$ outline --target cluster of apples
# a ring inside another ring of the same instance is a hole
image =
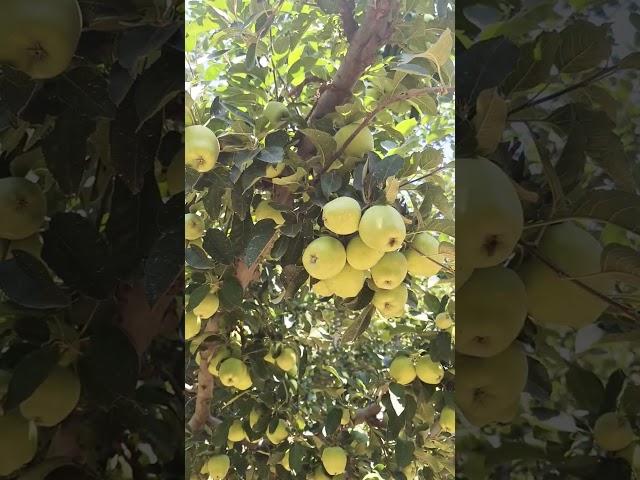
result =
[[[509,422],[517,414],[520,394],[524,388],[528,373],[526,357],[517,339],[528,315],[538,325],[580,328],[595,321],[607,307],[606,302],[577,285],[535,255],[529,256],[515,270],[503,265],[512,254],[523,233],[523,209],[512,180],[495,164],[485,158],[464,158],[456,161],[457,190],[456,203],[456,320],[460,326],[456,347],[458,353],[456,391],[460,408],[471,423],[480,426],[496,421]],[[536,247],[540,255],[570,277],[580,277],[600,272],[601,245],[591,234],[572,221],[546,227]],[[601,279],[591,277],[583,282],[603,294],[610,290],[610,286]]]
[[[417,233],[406,252],[400,252],[407,234],[403,216],[391,205],[377,205],[369,207],[363,214],[359,202],[350,197],[344,196],[329,201],[322,209],[323,226],[332,233],[343,236],[351,236],[345,247],[340,239],[330,235],[323,235],[311,242],[303,251],[302,262],[307,273],[316,280],[311,289],[320,296],[336,295],[341,298],[355,297],[362,289],[366,280],[370,277],[375,291],[372,302],[383,317],[398,317],[403,314],[408,297],[407,287],[403,283],[407,274],[422,277],[435,275],[442,266],[432,259],[438,255],[439,242],[426,232]]]

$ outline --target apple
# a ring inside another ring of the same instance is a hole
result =
[[[518,270],[526,288],[528,312],[534,322],[543,325],[562,325],[578,329],[596,321],[608,307],[607,303],[568,279],[562,277],[538,258],[528,258]],[[575,278],[595,274],[601,271],[600,259],[602,251],[600,243],[589,233],[572,222],[567,222],[549,227],[544,234],[538,246],[538,251],[555,266],[568,275]],[[612,293],[613,287],[607,280],[596,278],[580,280],[593,289],[604,294]]]
[[[209,361],[208,368],[209,372],[214,376],[219,376],[219,367],[222,361],[230,357],[231,356],[231,352],[229,348],[225,346],[220,346],[215,352]]]
[[[266,219],[270,219],[274,221],[277,225],[281,225],[285,223],[285,219],[280,211],[273,208],[267,200],[262,200],[257,206],[254,211],[255,221],[256,223],[262,220]]]
[[[346,147],[343,153],[347,156],[360,158],[361,157],[370,151],[374,150],[374,140],[371,131],[365,126]],[[359,126],[356,122],[345,126],[339,129],[334,136],[337,146],[338,151],[352,134]]]
[[[220,365],[218,371],[218,375],[222,384],[226,386],[232,386],[241,390],[246,390],[252,386],[252,381],[247,366],[240,359],[234,358],[226,358]]]
[[[391,363],[389,369],[390,376],[398,383],[402,385],[407,385],[415,380],[417,374],[413,363],[411,359],[403,355],[395,357]]]
[[[185,339],[188,340],[192,338],[198,334],[200,330],[201,326],[201,321],[199,317],[192,312],[185,312]]]
[[[405,278],[408,270],[406,257],[400,252],[387,252],[371,269],[371,274],[374,284],[379,288],[390,290],[399,286]]]
[[[289,112],[287,108],[283,103],[276,101],[269,101],[266,105],[263,111],[263,116],[273,125],[277,125],[287,120],[290,116]]]
[[[288,436],[288,427],[285,421],[281,419],[279,419],[275,430],[273,432],[269,427],[267,430],[266,435],[270,442],[274,444],[278,444],[284,441]]]
[[[184,191],[185,189],[185,154],[184,149],[175,155],[173,159],[167,168],[166,175],[168,191],[169,195],[174,195]]]
[[[265,169],[265,177],[270,178],[274,178],[279,176],[284,170],[286,166],[286,165],[283,161],[278,163],[274,165],[272,164],[268,164]]]
[[[20,412],[27,419],[33,420],[36,425],[51,427],[61,423],[76,407],[80,398],[81,384],[75,373],[67,367],[55,366],[47,377],[34,391],[31,395],[20,404]]]
[[[193,213],[185,214],[185,239],[192,241],[196,240],[202,237],[204,233],[205,228],[204,221],[201,217]]]
[[[435,362],[427,356],[422,356],[415,361],[415,368],[417,376],[422,382],[435,385],[440,383],[444,377],[444,369],[439,362]]]
[[[359,234],[361,239],[368,247],[378,251],[387,252],[396,251],[401,247],[406,235],[406,227],[402,216],[393,206],[383,205],[373,206],[366,210],[362,216],[359,226]]]
[[[297,362],[297,355],[295,351],[291,348],[285,346],[275,360],[276,365],[284,371],[288,371],[295,367]]]
[[[635,435],[627,418],[618,412],[607,412],[599,417],[594,424],[593,435],[595,443],[603,449],[609,451],[618,451],[624,449],[635,439]]]
[[[10,241],[6,252],[2,252],[0,248],[0,259],[4,258],[6,260],[10,259],[14,257],[13,252],[19,250],[26,252],[37,258],[41,258],[41,253],[43,245],[42,239],[39,232],[24,239]]]
[[[372,301],[372,303],[383,317],[389,318],[402,316],[408,299],[408,289],[402,284],[395,288],[390,290],[380,290],[375,292]]]
[[[214,315],[217,311],[219,307],[219,296],[215,293],[209,293],[204,298],[193,310],[194,313],[202,319],[207,319]]]
[[[284,456],[280,462],[284,469],[288,471],[292,471],[291,470],[289,462],[290,453],[289,449],[287,449],[284,455]]]
[[[319,466],[314,470],[313,475],[313,480],[331,480],[331,477],[330,477],[326,474],[324,468],[321,466]]]
[[[29,422],[17,413],[13,412],[5,412],[0,418],[0,476],[7,477],[32,460],[36,454],[37,448],[37,431],[31,428]]]
[[[0,62],[7,62],[35,79],[46,79],[54,77],[64,72],[70,64],[78,45],[82,29],[82,16],[77,0],[58,0],[54,2],[47,0],[3,0],[0,24]]]
[[[329,236],[322,236],[312,241],[304,250],[302,258],[304,268],[311,277],[321,280],[325,280],[335,276],[342,271],[346,263],[346,252],[344,247],[341,242],[334,238]]]
[[[365,280],[365,271],[357,270],[348,264],[345,265],[339,274],[324,281],[331,292],[341,298],[348,298],[355,297],[363,288]]]
[[[456,416],[455,413],[455,409],[447,405],[441,410],[439,422],[442,430],[443,431],[451,434],[455,432],[455,420]]]
[[[327,473],[332,476],[341,474],[345,472],[347,463],[347,456],[345,451],[340,447],[325,447],[321,456],[322,463]]]
[[[441,312],[436,315],[435,320],[435,324],[438,329],[442,330],[446,330],[452,327],[454,323],[449,313],[445,312]]]
[[[17,240],[24,239],[38,232],[44,221],[47,209],[45,196],[38,185],[20,177],[10,177],[0,179],[0,219],[0,238],[11,240]]]
[[[408,273],[415,277],[421,278],[435,276],[441,269],[442,257],[439,253],[439,241],[431,235],[425,232],[421,232],[416,235],[413,240],[410,247],[405,253],[408,266]]]
[[[234,420],[230,426],[228,433],[228,440],[232,442],[240,442],[246,439],[246,433],[240,420]]]
[[[495,164],[485,158],[464,158],[456,160],[456,261],[466,268],[479,268],[493,266],[503,262],[512,252],[522,233],[523,227],[523,210],[517,193],[511,179]]]
[[[230,458],[226,455],[222,454],[213,456],[208,460],[207,465],[206,471],[209,475],[210,480],[222,480],[226,477],[228,472],[230,468]]]
[[[474,270],[473,268],[464,268],[466,267],[456,265],[455,274],[455,285],[456,291],[460,289],[468,280],[471,276]]]
[[[347,425],[350,423],[351,419],[351,415],[349,409],[345,408],[342,409],[341,425]]]
[[[506,409],[513,406],[514,402],[518,401],[527,381],[528,373],[528,367],[526,355],[519,344],[515,342],[504,351],[493,357],[474,357],[462,354],[456,354],[456,402],[463,414],[470,422],[479,427],[501,419]]]
[[[359,203],[354,198],[343,196],[332,200],[325,204],[322,211],[322,219],[325,227],[332,232],[341,235],[348,235],[357,232],[361,216],[361,208]]]
[[[253,430],[254,428],[260,419],[262,415],[262,412],[260,407],[254,406],[250,412],[249,419],[250,426]]]
[[[201,125],[193,125],[185,128],[185,164],[190,167],[201,173],[205,173],[211,171],[217,162],[220,151],[220,145],[216,135],[208,127]]]
[[[524,285],[516,272],[508,268],[498,266],[486,268],[476,269],[470,278],[456,294],[456,321],[460,329],[460,337],[456,343],[456,350],[463,354],[481,357],[493,356],[505,350],[516,338],[522,329],[527,315],[527,296]]]
[[[334,294],[333,290],[329,287],[328,280],[320,280],[312,285],[311,290],[317,295],[321,297],[328,297]]]
[[[376,264],[381,259],[384,254],[384,252],[372,249],[365,244],[359,236],[356,236],[349,241],[346,248],[346,260],[352,267],[358,270],[368,270]]]

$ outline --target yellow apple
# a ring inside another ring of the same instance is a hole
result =
[[[275,360],[276,365],[284,371],[288,371],[295,367],[297,362],[297,355],[295,351],[291,348],[285,346]]]
[[[226,476],[230,468],[230,458],[225,454],[212,456],[207,463],[207,472],[205,472],[209,474],[211,480],[223,480]]]
[[[185,332],[185,339],[189,340],[198,334],[200,330],[201,326],[201,322],[200,318],[196,316],[193,312],[185,312],[185,327],[184,325]]]
[[[402,245],[406,236],[406,227],[402,216],[393,206],[383,205],[373,206],[366,210],[362,216],[359,226],[359,234],[361,239],[368,247],[378,251],[389,252],[398,250]]]
[[[36,454],[37,448],[37,433],[36,429],[31,429],[29,422],[17,413],[11,412],[0,416],[0,476],[7,477],[32,460]]]
[[[456,342],[456,350],[463,354],[481,357],[493,356],[505,350],[516,338],[524,326],[527,312],[527,297],[524,285],[517,273],[508,268],[498,266],[486,268],[476,269],[470,278],[456,294],[456,321],[460,329],[460,335]]]
[[[280,463],[286,471],[291,471],[289,460],[290,453],[289,449],[287,449],[284,456],[281,461]]]
[[[59,0],[55,2],[48,0],[3,0],[2,11],[0,18],[0,62],[6,62],[36,79],[45,79],[55,77],[66,70],[75,54],[82,30],[82,18],[80,9],[76,0]]]
[[[522,233],[523,225],[523,211],[518,195],[510,178],[495,164],[485,158],[464,158],[456,160],[456,260],[466,268],[487,267],[496,265],[504,261],[512,252]]]
[[[395,358],[391,363],[389,369],[390,376],[398,383],[402,385],[407,385],[415,380],[417,373],[412,360],[406,356],[400,355]]]
[[[359,203],[351,197],[343,196],[330,201],[324,205],[322,212],[322,219],[325,227],[334,233],[341,235],[348,235],[357,232],[361,216],[361,208]]]
[[[607,412],[599,417],[594,424],[593,435],[595,443],[603,449],[609,451],[618,451],[623,449],[629,445],[635,439],[635,435],[627,418],[617,412]]]
[[[288,436],[288,427],[285,421],[279,418],[276,429],[272,433],[268,427],[267,429],[266,435],[270,442],[274,444],[278,444],[284,441]]]
[[[441,269],[442,257],[439,253],[439,243],[437,239],[431,235],[425,232],[421,232],[416,235],[413,240],[410,247],[405,253],[408,265],[408,273],[415,277],[421,278],[426,277],[430,277],[437,274]]]
[[[343,153],[347,156],[354,157],[361,157],[370,151],[374,150],[374,140],[371,131],[365,126],[346,147]],[[339,129],[334,136],[338,150],[344,145],[347,140],[360,125],[354,122]]]
[[[383,317],[388,318],[402,316],[408,299],[408,289],[402,284],[391,290],[380,290],[375,292],[372,301],[372,303]]]
[[[193,309],[193,313],[202,319],[207,319],[214,315],[217,311],[219,307],[219,298],[217,293],[210,293]]]
[[[404,255],[399,252],[389,252],[384,254],[380,261],[371,268],[371,274],[374,284],[379,288],[390,290],[399,286],[403,281],[407,274],[407,261]]]
[[[347,456],[345,451],[340,447],[325,447],[321,456],[322,463],[327,473],[332,476],[341,474],[345,472],[347,463]]]
[[[240,420],[234,420],[230,426],[228,433],[228,440],[232,442],[240,442],[246,439],[246,433],[244,429]]]
[[[284,170],[286,165],[284,162],[280,162],[276,164],[268,164],[265,169],[265,177],[269,178],[273,178],[278,177]]]
[[[215,133],[205,126],[201,125],[193,125],[185,128],[185,164],[190,167],[201,173],[209,172],[213,169],[217,161],[220,151],[220,145]]]
[[[346,252],[344,247],[341,242],[334,238],[329,236],[322,236],[312,241],[304,250],[302,259],[304,268],[311,277],[321,280],[325,280],[335,276],[342,271],[346,263]]]
[[[184,150],[182,150],[176,154],[167,168],[166,175],[168,190],[170,196],[185,191],[185,163]]]
[[[480,427],[493,421],[497,421],[504,415],[504,411],[518,401],[527,381],[528,373],[527,358],[520,345],[514,342],[511,346],[494,357],[474,357],[461,354],[456,354],[456,402],[462,412],[469,421]]]
[[[262,200],[255,209],[254,214],[256,223],[262,220],[266,219],[270,219],[274,221],[277,225],[281,225],[285,223],[285,219],[280,211],[273,208],[267,200]]]
[[[449,313],[445,312],[441,312],[436,315],[435,322],[436,327],[441,330],[446,330],[453,326],[453,321]]]
[[[75,373],[69,368],[56,366],[44,381],[35,390],[29,397],[20,404],[20,412],[26,418],[34,421],[36,425],[51,427],[61,423],[76,407],[80,398],[81,384]]]
[[[314,283],[311,289],[315,294],[321,297],[327,297],[332,296],[334,292],[330,288],[327,280],[321,280],[315,283]]]
[[[346,248],[346,260],[352,267],[358,270],[368,270],[376,264],[381,259],[384,254],[384,252],[372,249],[365,244],[359,236],[356,236],[349,241]]]
[[[266,105],[263,111],[263,115],[271,124],[276,125],[281,123],[288,119],[290,115],[288,110],[286,106],[282,103],[277,101],[269,101]]]
[[[47,209],[45,196],[38,185],[23,178],[17,177],[0,178],[0,225],[0,238],[15,240],[25,239],[38,232],[44,221]]]
[[[608,307],[607,303],[570,280],[561,276],[537,258],[528,258],[518,270],[526,288],[528,312],[534,322],[543,325],[561,325],[580,328],[596,321]],[[572,222],[550,226],[544,234],[538,246],[539,252],[554,265],[568,275],[575,278],[601,272],[600,258],[602,250],[600,243],[586,231]],[[611,293],[612,287],[606,280],[595,278],[579,280],[602,294]]]
[[[245,363],[236,358],[228,358],[223,360],[218,369],[218,375],[222,384],[226,386],[232,386],[241,390],[249,389],[252,384],[248,369]]]
[[[201,217],[193,213],[185,214],[185,239],[193,241],[198,239],[202,237],[204,233],[205,228],[204,221]]]
[[[348,264],[345,264],[344,268],[335,276],[324,281],[331,292],[341,298],[348,298],[355,297],[363,288],[365,280],[365,272],[360,270],[356,270]]]
[[[421,381],[428,384],[439,384],[444,377],[444,369],[439,362],[435,362],[427,356],[422,356],[416,360],[415,365],[416,374]]]
[[[231,352],[229,348],[225,346],[220,346],[215,352],[209,361],[208,367],[208,371],[214,376],[219,376],[219,369],[221,362],[231,356]]]
[[[443,407],[441,412],[439,421],[442,431],[449,433],[455,433],[455,411],[452,407],[448,406]]]

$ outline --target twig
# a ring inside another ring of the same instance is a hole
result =
[[[342,22],[345,35],[348,41],[350,42],[358,29],[358,25],[354,17],[354,13],[355,5],[354,0],[341,0],[339,7]]]
[[[406,186],[406,185],[421,181],[439,172],[448,168],[452,168],[454,166],[450,164],[446,164],[422,176],[412,180],[408,180],[401,184],[400,187]]]

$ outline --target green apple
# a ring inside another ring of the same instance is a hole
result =
[[[270,428],[267,429],[266,435],[270,442],[274,444],[278,444],[283,442],[288,436],[288,427],[285,421],[281,419],[279,419],[275,430],[272,432]]]
[[[414,381],[417,375],[416,370],[412,361],[410,358],[403,355],[395,357],[391,363],[389,369],[390,376],[394,379],[394,381],[402,385],[406,385]]]
[[[433,384],[435,385],[440,383],[444,377],[444,369],[440,363],[432,360],[427,356],[422,356],[416,360],[415,365],[416,374],[421,381],[428,384]]]
[[[334,233],[341,235],[348,235],[357,232],[361,216],[361,208],[359,203],[354,198],[343,196],[330,201],[324,205],[322,212],[322,219],[325,227]]]
[[[45,196],[38,185],[23,178],[17,177],[0,178],[0,219],[0,238],[12,240],[24,239],[38,232],[44,221],[47,209]]]
[[[246,433],[240,420],[234,420],[230,426],[228,433],[228,440],[232,442],[240,442],[246,439]]]
[[[286,166],[285,162],[280,162],[274,165],[272,164],[268,164],[265,169],[265,177],[270,178],[275,178],[279,176],[284,170]]]
[[[331,480],[331,477],[328,476],[322,466],[319,466],[314,470],[312,479],[315,480]]]
[[[317,295],[321,297],[328,297],[334,294],[333,290],[329,287],[328,280],[321,280],[313,284],[311,290]]]
[[[7,477],[32,460],[36,454],[37,448],[37,430],[31,429],[29,421],[25,419],[17,413],[13,412],[8,412],[0,417],[0,476]]]
[[[305,248],[302,258],[303,265],[308,274],[315,279],[325,280],[335,276],[342,271],[346,263],[346,252],[344,247],[340,241],[330,236],[323,236],[314,240]]]
[[[289,463],[290,453],[289,449],[287,449],[284,456],[280,462],[284,469],[288,471],[291,471],[290,465]]]
[[[185,154],[184,150],[182,150],[176,154],[167,168],[166,174],[167,184],[169,195],[174,195],[184,191],[185,189]]]
[[[280,211],[273,208],[267,200],[262,200],[257,206],[254,211],[255,223],[265,219],[270,219],[274,221],[277,225],[281,225],[285,223],[285,219]]]
[[[239,376],[236,380],[235,384],[233,386],[237,389],[243,391],[250,389],[253,385],[251,377],[247,367]]]
[[[266,105],[263,111],[263,116],[273,125],[277,125],[287,120],[290,116],[289,112],[287,108],[283,103],[276,101],[269,101]]]
[[[479,427],[501,419],[506,409],[518,401],[527,381],[528,373],[528,365],[526,356],[520,345],[515,342],[504,351],[493,357],[474,357],[461,354],[456,354],[456,402],[462,412],[469,421]]]
[[[346,248],[346,260],[352,267],[358,270],[368,270],[376,264],[381,259],[384,254],[384,252],[372,249],[365,244],[359,236],[356,236],[349,241]]]
[[[220,151],[220,145],[217,137],[214,132],[207,127],[202,125],[193,125],[185,128],[185,164],[190,167],[201,173],[205,173],[211,171],[217,162]]]
[[[528,312],[534,322],[543,325],[560,325],[578,328],[591,324],[601,316],[608,306],[606,302],[568,279],[561,276],[539,259],[533,257],[526,260],[518,270],[526,288]],[[591,275],[601,272],[600,260],[602,248],[599,242],[585,230],[571,222],[550,226],[544,234],[538,246],[538,250],[545,258],[562,271],[573,278]],[[607,280],[595,278],[581,280],[584,284],[605,295],[611,293],[612,287]]]
[[[208,368],[209,372],[214,376],[219,376],[219,369],[221,362],[231,356],[231,352],[229,348],[225,346],[220,346],[222,347],[217,348],[215,352],[209,361]]]
[[[510,178],[495,164],[485,158],[464,158],[456,160],[456,261],[466,268],[487,267],[497,265],[507,259],[522,234],[523,226],[523,211],[518,195]]]
[[[0,246],[0,259],[4,258],[6,260],[13,258],[13,251],[20,250],[26,252],[37,258],[41,258],[41,253],[43,245],[42,239],[39,232],[24,239],[9,241],[7,251],[3,252]],[[1,245],[2,240],[0,240]]]
[[[6,62],[36,79],[46,79],[54,77],[64,72],[70,64],[78,45],[82,29],[82,16],[77,0],[58,0],[54,2],[47,0],[3,0],[2,11],[0,18],[0,62]]]
[[[393,206],[383,205],[373,206],[366,210],[361,219],[359,226],[359,235],[363,242],[369,247],[375,250],[385,252],[397,251],[402,245],[406,236],[406,227],[402,216]]]
[[[408,266],[408,273],[415,277],[421,278],[426,277],[430,277],[437,274],[441,269],[442,257],[439,253],[439,241],[431,235],[425,232],[421,232],[416,235],[413,240],[410,247],[405,253]]]
[[[455,431],[455,409],[447,405],[443,408],[441,412],[439,421],[442,431],[453,434]]]
[[[635,439],[635,435],[627,418],[618,412],[607,412],[599,417],[594,424],[593,435],[595,443],[603,449],[609,451],[618,451],[624,449]]]
[[[207,465],[206,471],[209,475],[210,480],[222,480],[226,477],[228,472],[230,468],[230,458],[226,455],[222,454],[213,456],[208,460]]]
[[[380,290],[375,292],[372,301],[373,304],[381,315],[386,318],[399,317],[403,315],[408,298],[408,291],[405,285],[402,284],[395,288],[390,290]]]
[[[289,347],[285,347],[275,359],[276,365],[284,371],[288,371],[295,367],[297,363],[297,356],[296,351]]]
[[[249,389],[252,384],[248,369],[245,363],[236,358],[228,358],[223,360],[218,369],[218,375],[222,384],[226,386],[231,386],[243,390]]]
[[[201,217],[193,213],[185,214],[185,239],[191,241],[196,240],[200,238],[204,235],[205,226],[204,221]]]
[[[445,312],[441,312],[436,315],[435,322],[436,327],[441,330],[446,330],[453,326],[454,322],[449,313]]]
[[[341,474],[345,472],[347,463],[347,456],[345,451],[340,447],[325,447],[321,456],[322,463],[327,473],[332,476]]]
[[[34,391],[31,395],[20,404],[20,412],[26,418],[34,421],[36,425],[51,427],[61,423],[76,407],[80,398],[81,384],[75,373],[67,367],[56,366],[47,377]]]
[[[219,298],[217,293],[209,293],[204,298],[193,310],[194,314],[203,319],[207,319],[214,315],[217,311],[219,307]]]
[[[348,264],[345,264],[344,268],[335,276],[324,281],[331,292],[341,298],[349,298],[354,297],[360,293],[364,285],[365,279],[365,272],[360,270],[356,270]]]
[[[407,265],[407,261],[404,255],[399,252],[387,252],[371,269],[371,274],[374,284],[379,288],[390,290],[399,286],[404,280],[407,274],[408,269]]]
[[[185,324],[184,328],[185,334],[185,339],[188,340],[192,338],[198,334],[200,330],[201,326],[201,319],[196,315],[192,312],[185,312]]]
[[[365,126],[346,147],[343,153],[347,156],[360,158],[361,157],[370,151],[374,150],[374,140],[371,131]],[[353,123],[340,128],[336,133],[334,137],[338,150],[344,145],[347,140],[360,125],[356,123]]]
[[[516,272],[508,268],[498,266],[486,268],[476,269],[470,278],[456,294],[456,321],[460,329],[460,335],[456,342],[456,350],[463,354],[481,357],[493,356],[505,350],[516,338],[523,328],[527,313],[527,297],[524,285]]]

